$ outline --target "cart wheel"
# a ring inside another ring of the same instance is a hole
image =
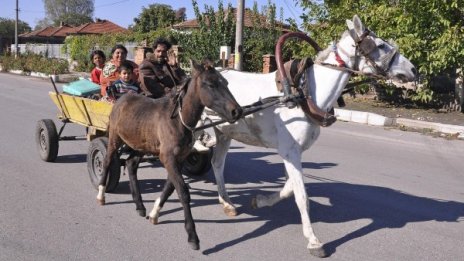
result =
[[[213,154],[213,150],[212,148],[207,152],[201,152],[201,153],[194,150],[192,151],[186,159],[182,169],[182,174],[184,174],[191,177],[199,177],[204,175],[207,174],[211,167],[211,159]]]
[[[93,140],[92,139],[87,155],[87,167],[91,182],[94,188],[98,190],[100,179],[102,175],[104,158],[106,157],[108,138],[106,137],[99,137]],[[106,183],[106,192],[111,192],[115,190],[118,185],[120,177],[121,167],[121,163],[118,155],[116,154],[113,159],[109,167],[109,171],[108,179]]]
[[[41,159],[47,162],[52,162],[56,160],[58,153],[59,143],[59,139],[55,124],[54,124],[53,120],[49,119],[42,119],[37,122],[35,136],[37,148]]]

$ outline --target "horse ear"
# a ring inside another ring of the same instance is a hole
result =
[[[354,29],[354,25],[352,21],[347,19],[346,22],[346,24],[348,28],[350,31]]]
[[[348,31],[352,39],[356,42],[359,40],[359,37],[355,30],[355,26],[353,22],[354,21],[348,20],[346,20],[347,28],[348,26]]]
[[[209,70],[214,68],[214,64],[211,60],[207,59],[206,58],[203,62],[203,65],[205,70]]]
[[[200,72],[204,70],[202,66],[197,63],[196,61],[191,59],[190,62],[190,67],[192,68],[192,72],[196,72],[196,71]]]
[[[353,18],[354,29],[358,36],[360,36],[364,33],[365,29],[365,28],[360,18],[356,15],[354,15]]]

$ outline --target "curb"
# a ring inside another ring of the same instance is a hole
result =
[[[82,72],[78,72],[74,73],[62,74],[54,75],[55,81],[55,82],[62,83],[68,83],[76,80],[83,77],[89,78],[90,77],[90,73]],[[21,70],[11,70],[5,72],[18,75],[27,76],[38,78],[41,78],[47,80],[49,80],[51,75],[47,75],[43,73],[31,72],[25,72]]]
[[[404,126],[413,128],[424,129],[430,129],[434,131],[449,134],[458,134],[457,139],[464,139],[464,126],[459,125],[455,125],[445,124],[416,120],[401,118],[391,118],[380,115],[374,113],[358,111],[335,108],[335,114],[338,120],[346,121],[376,126]]]

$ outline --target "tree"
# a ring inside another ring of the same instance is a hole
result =
[[[42,18],[44,19],[39,20],[36,25],[34,29],[34,30],[38,30],[43,29],[50,26],[53,26],[53,21],[51,21],[51,20],[47,18]]]
[[[244,28],[244,44],[243,42],[244,50],[244,71],[251,71],[260,72],[263,68],[263,55],[275,53],[275,47],[278,39],[281,34],[281,29],[276,18],[276,5],[269,0],[268,1],[267,5],[262,6],[261,13],[258,9],[257,1],[254,2],[252,10],[250,12],[251,21],[253,26]],[[284,59],[290,59],[297,49],[295,44],[291,45],[293,50],[289,50],[289,46],[290,41],[287,41],[283,49],[283,53]],[[279,23],[283,24],[281,18]]]
[[[134,18],[134,25],[130,27],[133,31],[137,32],[144,33],[157,30],[157,29],[167,27],[180,22],[184,21],[186,17],[185,12],[186,8],[181,8],[176,11],[174,11],[170,5],[160,4],[152,4],[147,7],[143,7],[142,11],[137,18]]]
[[[234,15],[228,15],[234,13],[230,2],[225,10],[222,1],[218,1],[218,9],[216,12],[212,6],[205,5],[205,12],[201,14],[196,0],[192,0],[192,5],[194,9],[195,15],[200,28],[189,33],[179,33],[178,36],[179,42],[184,48],[184,59],[192,59],[201,60],[205,58],[208,58],[214,61],[219,59],[220,46],[234,46],[235,26]]]
[[[0,36],[4,38],[14,39],[15,35],[15,21],[14,19],[0,18]],[[18,20],[18,34],[20,34],[31,31],[31,28],[26,22]]]
[[[303,17],[305,29],[310,31],[313,38],[322,45],[337,37],[345,30],[345,19],[351,19],[356,12],[367,26],[381,37],[395,39],[402,53],[414,63],[425,80],[428,87],[434,77],[443,73],[464,67],[464,0],[437,0],[421,1],[419,5],[416,0],[405,0],[401,1],[395,0],[384,1],[376,0],[326,0],[322,1],[296,0],[307,12]]]
[[[94,0],[43,0],[44,4],[44,8],[46,12],[46,16],[44,24],[46,24],[46,20],[52,21],[54,26],[58,26],[63,23],[73,26],[77,26],[88,22],[92,22],[92,20],[94,9]]]

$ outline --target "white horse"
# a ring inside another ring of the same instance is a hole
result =
[[[307,117],[300,107],[290,108],[281,105],[268,108],[247,116],[233,124],[221,124],[214,127],[217,143],[212,161],[214,173],[218,188],[219,200],[227,215],[237,215],[236,208],[230,200],[224,184],[224,166],[226,155],[232,139],[250,145],[277,149],[278,154],[282,157],[288,178],[281,191],[268,196],[258,195],[252,202],[253,206],[258,208],[266,206],[271,206],[293,194],[301,215],[304,236],[309,240],[308,247],[311,254],[322,257],[326,255],[322,244],[316,236],[312,228],[309,215],[309,203],[302,175],[301,154],[314,144],[320,133],[320,126],[314,121]],[[342,35],[335,49],[331,47],[321,52],[316,59],[316,63],[305,71],[307,81],[309,81],[309,93],[317,106],[323,110],[328,111],[340,95],[348,81],[352,71],[358,71],[364,74],[382,75],[388,78],[404,81],[413,81],[416,77],[416,70],[409,60],[399,54],[394,46],[381,39],[365,28],[358,16],[354,15],[353,21],[347,20],[348,31]],[[228,81],[230,90],[241,106],[247,105],[267,97],[283,95],[276,89],[275,73],[263,74],[257,74],[226,70],[221,73]],[[337,66],[342,58],[346,68],[337,69],[323,64],[331,64]]]

